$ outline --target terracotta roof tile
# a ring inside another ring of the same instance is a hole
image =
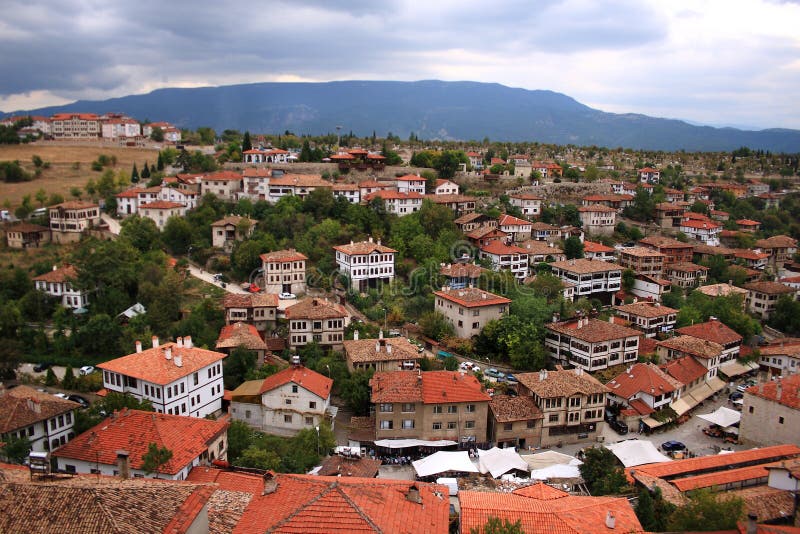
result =
[[[48,207],[48,210],[58,209],[69,210],[77,210],[91,208],[99,208],[98,204],[92,202],[76,201],[67,201],[62,203]]]
[[[773,401],[796,410],[800,409],[800,374],[792,374],[780,379],[771,381],[748,388],[746,393],[765,399]],[[777,397],[780,392],[780,399]]]
[[[367,194],[363,199],[368,202],[376,198],[380,198],[384,200],[388,200],[411,199],[420,200],[424,198],[422,194],[414,191],[403,192],[391,190],[380,190]]]
[[[586,395],[609,392],[608,388],[591,375],[578,369],[568,370],[559,369],[552,371],[516,374],[517,381],[542,398],[555,397],[566,397],[578,394]]]
[[[9,390],[3,390],[0,396],[0,435],[19,429],[80,408],[79,404],[50,394],[38,391],[28,386],[20,385]]]
[[[221,360],[227,356],[223,353],[192,347],[180,346],[173,342],[168,342],[157,347],[144,350],[140,353],[135,353],[101,363],[98,368],[161,385],[166,385]],[[171,358],[166,360],[167,348],[171,353]],[[177,365],[176,357],[180,358],[181,367]]]
[[[460,278],[464,277],[471,278],[478,278],[486,269],[480,266],[472,264],[450,264],[442,266],[440,270],[440,274],[452,278]]]
[[[774,295],[796,293],[797,289],[783,284],[779,282],[765,281],[759,281],[755,282],[751,282],[743,285],[744,288],[748,290],[769,295]]]
[[[222,301],[224,309],[233,308],[276,307],[278,307],[279,303],[278,295],[268,293],[246,294],[242,294],[226,293]]]
[[[603,261],[596,261],[581,258],[550,263],[552,267],[565,271],[581,274],[597,273],[615,271],[621,271],[625,269],[616,263]]]
[[[689,384],[704,376],[708,372],[705,367],[690,356],[678,358],[658,366],[670,376],[682,384]]]
[[[544,417],[540,409],[534,402],[532,397],[526,396],[495,395],[489,402],[489,408],[496,421],[500,423],[524,420],[537,419],[541,419]]]
[[[319,476],[340,476],[367,478],[376,478],[382,460],[364,457],[358,458],[350,458],[338,455],[331,455],[323,461],[320,469],[317,474]]]
[[[185,208],[185,205],[181,203],[160,200],[142,204],[139,207],[139,209],[172,209]]]
[[[327,377],[303,366],[292,366],[266,378],[261,384],[259,394],[266,393],[286,384],[293,383],[313,393],[323,399],[329,398],[333,381]]]
[[[628,248],[624,248],[619,251],[619,256],[644,257],[650,257],[663,258],[666,256],[661,253],[650,248],[644,247],[630,247]]]
[[[681,335],[656,343],[660,347],[665,347],[669,349],[677,351],[683,354],[687,354],[705,359],[711,359],[720,356],[725,348],[718,343],[688,335]]]
[[[31,233],[36,232],[45,232],[49,230],[49,228],[39,225],[21,222],[8,226],[5,230],[7,233],[10,232]]]
[[[469,308],[509,304],[512,300],[477,288],[469,288],[455,289],[447,288],[442,291],[434,291],[435,295],[447,300]]]
[[[584,320],[584,324],[579,327],[579,320],[572,320],[554,323],[548,323],[544,326],[549,330],[591,343],[625,338],[630,337],[639,337],[641,332],[637,330],[617,324],[591,318]]]
[[[768,249],[775,248],[797,248],[797,241],[789,236],[783,235],[777,235],[779,236],[774,236],[764,239],[757,240],[755,243],[755,247]]]
[[[303,261],[308,259],[305,255],[293,249],[287,249],[267,253],[260,255],[261,260],[266,263],[275,263],[295,261]]]
[[[421,358],[416,346],[410,343],[406,338],[400,337],[393,338],[348,340],[343,341],[344,351],[347,358],[354,363],[359,363],[383,361],[398,361],[415,360]]]
[[[559,255],[563,254],[563,250],[556,246],[551,246],[551,244],[545,241],[531,239],[521,243],[521,247],[530,255],[537,255],[541,254],[550,255]]]
[[[344,318],[350,316],[343,306],[320,298],[307,298],[287,308],[285,312],[287,319],[315,319]]]
[[[520,254],[526,254],[529,252],[525,249],[514,245],[508,245],[503,243],[499,240],[494,240],[480,247],[480,250],[485,253],[495,255]]]
[[[484,224],[473,230],[466,236],[471,239],[480,239],[489,236],[506,237],[508,234],[496,227],[491,226],[487,224]]]
[[[584,252],[593,253],[612,253],[616,250],[614,248],[603,245],[603,244],[586,240],[584,243]]]
[[[655,396],[670,393],[683,386],[652,363],[636,363],[624,372],[618,375],[606,384],[612,394],[622,398],[628,399],[641,392]]]
[[[504,214],[499,217],[498,222],[498,226],[530,226],[532,222],[525,220],[506,214]]]
[[[616,209],[600,204],[594,204],[586,206],[580,206],[578,209],[579,212],[606,213],[616,213]]]
[[[244,177],[242,175],[236,172],[230,171],[220,171],[215,173],[207,174],[202,176],[202,182],[211,181],[231,181],[240,180]]]
[[[714,297],[720,296],[739,295],[746,295],[747,291],[744,289],[725,283],[721,283],[717,284],[712,284],[698,287],[696,290],[706,295]]]
[[[396,253],[397,251],[389,247],[382,245],[380,242],[365,241],[361,242],[355,243],[352,242],[348,245],[342,245],[334,246],[333,248],[348,255],[366,255],[374,252],[381,253]]]
[[[78,276],[76,268],[71,265],[65,265],[64,267],[58,268],[47,272],[32,279],[34,281],[42,281],[50,283],[62,283],[68,280],[77,280]]]
[[[672,238],[657,235],[655,236],[649,236],[644,238],[639,241],[639,244],[659,248],[692,248],[691,244],[682,242]]]
[[[160,447],[165,447],[173,452],[172,458],[160,468],[161,472],[173,475],[178,473],[207,450],[210,443],[227,430],[228,422],[136,410],[124,409],[87,431],[53,452],[52,456],[69,459],[80,460],[91,463],[97,462],[107,465],[115,465],[117,460],[116,450],[128,450],[131,469],[143,470],[143,458],[150,443],[155,443]]]
[[[233,324],[224,326],[221,331],[216,343],[216,349],[236,348],[240,347],[251,350],[267,350],[266,344],[259,334],[254,325],[238,322]]]
[[[720,472],[707,473],[673,480],[672,483],[679,491],[684,492],[702,488],[709,488],[737,482],[754,481],[760,479],[766,479],[769,473],[765,466],[759,465],[727,470]]]
[[[613,309],[633,315],[642,317],[651,318],[665,316],[671,314],[677,314],[679,310],[655,303],[647,302],[638,302],[634,303],[614,306]]]
[[[230,215],[212,223],[211,226],[214,227],[230,225],[237,226],[241,223],[240,222],[245,220],[249,222],[251,226],[257,223],[259,221],[245,217]]]
[[[733,343],[740,343],[743,338],[735,331],[720,321],[715,319],[709,321],[688,326],[677,329],[677,333],[694,337],[714,342],[724,346]]]
[[[270,179],[270,186],[283,186],[306,187],[331,187],[331,182],[325,180],[319,175],[286,174],[286,175],[276,178],[274,177]]]
[[[679,262],[665,265],[664,269],[666,273],[673,272],[705,272],[709,270],[708,267],[703,266],[688,262]]]
[[[372,390],[371,399],[372,403],[411,402],[421,402],[428,404],[490,401],[490,397],[483,389],[476,377],[451,371],[430,371],[422,373],[411,371],[396,371],[392,372],[376,372],[370,381]]]

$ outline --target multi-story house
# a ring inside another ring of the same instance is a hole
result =
[[[187,210],[186,206],[182,203],[159,200],[139,205],[138,212],[141,217],[148,218],[154,221],[156,225],[159,229],[163,229],[167,222],[172,217],[176,217],[181,218],[185,216]]]
[[[660,171],[656,169],[649,167],[644,167],[638,170],[639,181],[644,183],[653,184],[659,183],[660,179]]]
[[[644,333],[645,337],[651,338],[656,336],[659,333],[665,333],[670,331],[675,327],[678,310],[662,305],[656,302],[634,302],[634,303],[615,306],[613,308],[617,313],[617,317],[628,321],[632,327]]]
[[[748,388],[744,393],[742,415],[739,427],[739,437],[745,443],[765,446],[800,442],[800,374],[793,374],[788,376]]]
[[[424,196],[426,192],[426,178],[416,175],[405,175],[396,178],[396,187],[399,192],[408,193],[413,192]]]
[[[573,259],[552,263],[551,266],[553,274],[576,286],[575,293],[576,297],[589,296],[605,297],[621,289],[621,279],[623,268],[616,263],[603,261],[595,261],[587,259]]]
[[[748,233],[756,233],[760,229],[761,223],[750,219],[740,219],[735,221],[740,231]]]
[[[38,248],[42,245],[50,242],[50,230],[49,228],[33,224],[21,222],[7,227],[5,231],[7,244],[9,248],[23,249],[32,248]]]
[[[332,185],[333,196],[337,198],[342,197],[352,204],[359,204],[361,201],[360,189],[358,184],[344,183],[336,183]]]
[[[635,275],[634,284],[630,292],[636,296],[642,298],[660,302],[664,294],[670,291],[672,287],[670,281],[643,275]]]
[[[244,382],[231,393],[231,416],[233,420],[242,421],[252,428],[260,431],[283,436],[293,436],[305,429],[315,429],[323,422],[328,422],[333,428],[333,419],[330,408],[332,379],[296,363],[264,379]]]
[[[496,446],[503,448],[510,447],[522,450],[541,446],[541,438],[543,414],[531,396],[494,395],[489,403],[489,423],[488,427],[489,441]]]
[[[308,258],[294,249],[288,249],[262,254],[261,256],[264,281],[264,290],[269,293],[283,293],[304,294],[306,290],[306,262]]]
[[[594,194],[583,197],[582,202],[582,206],[589,206],[597,204],[606,206],[614,209],[619,213],[621,213],[623,209],[633,204],[634,197],[632,195],[624,194]]]
[[[743,286],[748,292],[745,301],[746,308],[752,313],[758,316],[763,320],[768,319],[774,310],[778,300],[781,296],[786,295],[793,300],[797,300],[797,289],[783,284],[779,282],[763,281],[749,282]]]
[[[223,249],[230,251],[233,247],[233,243],[241,241],[252,236],[258,221],[245,217],[230,215],[211,224],[212,240],[212,247]]]
[[[519,208],[524,216],[529,218],[538,217],[541,213],[542,203],[544,198],[534,193],[522,192],[509,195],[509,201],[511,205]]]
[[[96,425],[53,453],[59,469],[68,473],[140,478],[153,476],[152,472],[147,470],[144,459],[151,444],[171,451],[172,455],[163,465],[158,466],[156,476],[170,480],[185,480],[193,467],[209,463],[215,460],[225,461],[227,457],[227,434],[228,422],[160,413],[155,413],[125,408]]]
[[[589,371],[601,370],[615,365],[628,364],[637,360],[639,343],[641,332],[614,322],[612,317],[608,322],[586,317],[580,317],[576,319],[546,324],[545,349],[556,364],[569,365]]]
[[[751,269],[764,270],[768,266],[770,257],[768,253],[755,251],[748,249],[737,249],[734,256],[738,263],[746,267]]]
[[[243,175],[239,173],[231,171],[221,171],[203,175],[200,179],[200,196],[202,197],[208,194],[212,194],[222,200],[233,202],[237,200],[239,193],[243,191]]]
[[[97,115],[90,113],[59,113],[52,116],[50,120],[51,134],[55,139],[68,138],[99,138],[101,135],[101,123],[100,119]]]
[[[506,314],[511,300],[476,288],[464,288],[460,289],[444,288],[440,291],[434,291],[435,299],[435,311],[444,315],[453,326],[457,337],[468,339],[479,333],[489,320],[499,319]]]
[[[611,405],[618,405],[635,410],[639,416],[645,417],[656,411],[668,406],[678,398],[678,390],[683,385],[653,363],[635,363],[619,374],[605,385],[609,389],[608,400]]]
[[[700,363],[697,359],[691,356],[683,356],[664,362],[658,367],[674,380],[677,389],[673,394],[673,399],[670,406],[678,415],[682,415],[690,410],[714,393],[707,381],[707,374],[708,370],[704,363]],[[722,381],[714,379],[715,387]]]
[[[226,293],[222,303],[224,309],[226,326],[240,322],[254,325],[260,333],[275,330],[279,301],[277,293],[266,293],[244,294]]]
[[[458,194],[443,195],[429,195],[424,198],[426,198],[435,204],[448,207],[453,213],[455,217],[459,217],[463,214],[475,212],[476,204],[476,198],[471,196]]]
[[[661,278],[664,270],[664,255],[650,248],[644,247],[631,247],[619,250],[617,262],[623,267],[632,270],[636,273],[657,278]]]
[[[736,296],[740,297],[742,302],[742,306],[743,310],[747,293],[747,289],[740,288],[728,283],[720,283],[718,284],[705,285],[697,288],[697,291],[711,298]]]
[[[639,240],[638,245],[652,249],[664,255],[664,266],[676,263],[687,263],[692,262],[693,256],[693,247],[691,244],[682,242],[672,238],[656,235],[652,235]]]
[[[485,246],[494,241],[499,241],[504,243],[508,242],[508,234],[498,228],[493,226],[485,225],[477,228],[466,234],[467,239],[476,246],[479,247]]]
[[[139,400],[149,400],[157,412],[203,418],[209,415],[216,414],[222,409],[223,385],[223,370],[222,361],[226,354],[194,347],[190,336],[160,345],[158,338],[153,336],[151,348],[143,350],[141,342],[137,341],[135,353],[101,363],[97,367],[103,371],[103,387],[110,391],[128,394]]]
[[[390,283],[394,278],[395,255],[397,251],[381,244],[380,239],[375,243],[371,236],[367,241],[356,243],[351,241],[349,245],[342,245],[334,246],[336,260],[339,271],[349,279],[351,284],[360,291],[364,291],[370,287],[374,287],[382,283]]]
[[[688,211],[688,207],[681,203],[676,203],[662,202],[655,205],[655,220],[659,227],[666,229],[679,229],[684,219],[684,214]]]
[[[105,139],[136,138],[141,136],[141,129],[140,124],[136,120],[129,118],[114,118],[102,121],[101,130],[101,136]]]
[[[664,188],[664,193],[666,202],[674,203],[675,202],[684,202],[685,193],[681,190],[674,189],[670,188]]]
[[[159,200],[181,203],[188,209],[193,209],[197,207],[198,203],[198,194],[194,189],[182,187],[182,184],[176,183],[168,183],[163,186],[161,186],[157,196]]]
[[[370,381],[372,402],[375,410],[376,439],[452,440],[464,446],[473,447],[487,442],[488,403],[491,399],[475,376],[452,371],[399,371],[395,372],[376,372]]]
[[[83,232],[98,225],[100,221],[100,212],[99,205],[91,202],[75,201],[67,201],[48,208],[52,241],[56,243],[65,243],[78,241]]]
[[[602,243],[586,240],[584,243],[584,258],[590,260],[596,260],[610,262],[616,262],[616,250],[612,247],[604,245]]]
[[[467,234],[480,227],[485,226],[497,228],[497,219],[491,218],[488,215],[479,213],[471,212],[473,213],[467,213],[456,218],[453,222],[462,233]]]
[[[449,180],[443,179],[437,179],[436,182],[435,188],[433,193],[436,195],[457,195],[460,193],[460,189],[459,185]]]
[[[688,335],[681,335],[657,342],[656,351],[661,361],[665,362],[686,356],[690,356],[706,368],[706,379],[707,381],[716,377],[721,361],[724,348],[718,343]]]
[[[254,202],[261,200],[267,200],[270,180],[272,176],[272,169],[259,167],[248,167],[242,170],[242,190],[238,194],[239,199],[247,198]]]
[[[29,441],[32,451],[41,452],[54,450],[75,437],[73,429],[79,404],[35,389],[26,385],[19,385],[7,390],[0,386],[0,416],[0,441],[6,442],[12,438],[25,439]]]
[[[350,372],[357,370],[372,370],[382,372],[409,370],[414,370],[418,368],[420,360],[425,357],[416,346],[403,337],[384,338],[381,331],[379,339],[359,339],[357,329],[352,340],[343,341],[345,361]]]
[[[793,375],[800,373],[800,340],[792,339],[785,340],[779,339],[765,346],[759,347],[760,357],[759,365],[762,371],[766,372],[770,378]]]
[[[375,192],[383,190],[394,190],[396,187],[394,182],[383,182],[372,180],[364,180],[358,183],[360,199],[364,199],[368,195]]]
[[[282,149],[270,148],[263,148],[259,147],[244,151],[243,154],[243,162],[246,163],[258,164],[269,163],[289,163],[290,152]]]
[[[478,265],[463,263],[450,264],[442,265],[440,269],[440,274],[446,278],[445,285],[450,288],[455,289],[459,289],[467,287],[477,286],[480,276],[486,269]]]
[[[587,233],[602,235],[611,235],[614,231],[616,223],[616,210],[600,204],[594,204],[592,205],[579,207],[578,210],[583,229]]]
[[[471,151],[466,154],[469,160],[470,165],[473,170],[481,170],[483,166],[483,160],[481,154]]]
[[[563,170],[561,166],[555,163],[547,162],[537,162],[535,161],[531,163],[531,170],[539,173],[543,180],[552,180],[557,177],[561,177],[563,174]]]
[[[85,308],[88,303],[88,297],[87,292],[81,290],[72,285],[79,278],[75,267],[71,265],[65,265],[60,268],[53,266],[52,270],[47,272],[32,279],[36,289],[53,297],[59,298],[62,306],[72,309]]]
[[[381,199],[385,207],[387,213],[403,216],[408,215],[417,211],[422,207],[423,195],[415,191],[403,191],[382,190],[364,196],[364,202],[368,204],[375,199]]]
[[[562,249],[556,246],[552,243],[531,239],[520,244],[523,249],[527,252],[530,266],[533,267],[538,264],[543,262],[564,261],[566,257]]]
[[[768,238],[755,241],[755,248],[763,252],[770,254],[770,264],[774,270],[781,266],[786,262],[791,261],[797,252],[797,241],[789,236],[783,235],[779,235]]]
[[[117,214],[122,217],[138,213],[139,206],[145,203],[154,202],[159,200],[160,186],[146,188],[134,187],[115,195],[117,202]]]
[[[310,343],[314,342],[324,347],[329,347],[335,350],[341,350],[343,346],[344,331],[349,323],[350,315],[343,306],[320,298],[307,298],[287,308],[285,313],[289,326],[289,347],[295,349]]]
[[[145,124],[142,128],[142,132],[144,136],[149,137],[151,136],[155,128],[160,128],[164,136],[164,141],[171,143],[180,143],[182,138],[180,129],[168,122],[156,122]]]
[[[541,222],[536,222],[531,224],[532,239],[540,241],[544,241],[553,242],[561,239],[561,227],[556,226]]]
[[[542,371],[531,373],[524,373],[516,375],[519,382],[519,396],[530,396],[543,415],[542,424],[541,447],[549,447],[565,443],[576,443],[582,441],[594,441],[602,432],[604,412],[608,390],[603,384],[580,368],[565,370],[560,366],[556,366],[556,371]]]
[[[498,220],[498,228],[509,236],[512,241],[517,242],[522,242],[531,238],[532,227],[530,222],[507,214],[502,214]]]
[[[708,268],[704,266],[691,263],[674,263],[665,266],[663,275],[665,279],[669,280],[673,286],[684,288],[695,287],[704,284],[707,279]]]
[[[264,365],[265,361],[278,367],[282,367],[283,360],[274,356],[269,350],[266,343],[254,325],[241,322],[237,322],[222,327],[215,345],[216,349],[229,355],[235,350],[240,348],[245,349],[256,355],[256,364],[258,368]]]
[[[480,247],[479,258],[491,261],[493,271],[508,270],[520,281],[525,279],[528,275],[529,262],[527,250],[517,246],[504,244],[501,240],[496,240]]]
[[[710,246],[720,246],[720,233],[722,229],[722,225],[709,220],[685,219],[680,223],[680,231],[690,238]]]
[[[747,188],[747,192],[748,196],[757,197],[763,194],[766,194],[770,192],[770,185],[755,179],[749,179],[746,184]]]

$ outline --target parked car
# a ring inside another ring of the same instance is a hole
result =
[[[495,368],[488,368],[485,372],[486,375],[492,377],[498,377],[499,375],[499,371]]]
[[[85,398],[79,395],[72,394],[72,395],[67,396],[67,399],[71,401],[79,403],[82,407],[83,408],[87,408],[91,405],[90,404]]]
[[[608,423],[614,431],[621,435],[626,435],[629,431],[628,426],[623,422],[616,418],[614,418]]]
[[[219,273],[217,273],[212,275],[212,277],[215,282],[221,282],[223,279],[223,274]]]
[[[612,421],[616,419],[616,415],[612,409],[607,407],[606,407],[604,411],[604,418],[606,422],[610,424],[611,422]]]
[[[736,391],[732,393],[728,397],[730,401],[734,401],[739,400],[743,398],[743,392],[739,391]]]
[[[43,363],[36,364],[33,368],[34,372],[40,372],[45,371],[51,367],[53,363],[47,362],[41,362]]]
[[[290,300],[295,299],[297,298],[295,294],[286,292],[283,292],[279,294],[279,298],[282,300]]]
[[[481,368],[479,365],[475,364],[473,364],[471,368],[474,373],[476,373],[481,372]]]
[[[59,392],[59,393],[52,394],[55,396],[62,399],[67,399],[68,397],[68,395],[64,393]]]
[[[517,382],[517,380],[514,376],[514,375],[510,373],[505,376],[506,380],[510,382]]]
[[[686,445],[681,442],[673,440],[669,440],[661,444],[661,450],[668,452],[681,451],[686,449]]]
[[[459,367],[463,370],[471,370],[472,366],[472,364],[471,363],[466,361],[462,361]]]
[[[89,365],[85,366],[84,366],[79,369],[79,373],[82,377],[83,376],[91,374],[96,370],[93,366],[87,366]]]

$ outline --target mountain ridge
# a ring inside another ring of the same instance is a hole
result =
[[[320,135],[334,132],[337,125],[360,136],[369,136],[374,130],[382,136],[391,133],[406,139],[412,133],[423,139],[468,140],[492,139],[497,141],[589,145],[672,151],[729,151],[744,146],[776,152],[800,152],[800,130],[778,128],[748,130],[726,127],[696,126],[680,119],[658,118],[636,113],[609,113],[589,107],[566,95],[552,91],[514,88],[495,83],[426,80],[411,82],[357,80],[326,82],[272,82],[190,88],[161,88],[145,94],[120,97],[99,101],[79,101],[69,104],[3,114],[7,116],[22,113],[49,115],[59,112],[122,112],[139,119],[167,121],[184,128],[211,127],[218,131],[233,129],[255,133],[281,133],[288,130],[298,134]]]

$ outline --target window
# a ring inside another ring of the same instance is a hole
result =
[[[415,412],[415,405],[412,403],[403,403],[401,406],[401,411],[405,413],[410,413]]]
[[[506,431],[511,431],[513,428],[513,423],[505,423],[503,426],[503,430]]]
[[[552,423],[557,423],[559,420],[559,415],[557,414],[550,414],[549,418],[549,422]]]
[[[433,413],[435,414],[439,414],[443,413],[443,409],[441,405],[434,405],[433,408]]]
[[[456,422],[452,421],[451,421],[447,423],[447,429],[453,430],[451,429],[456,429]]]
[[[290,405],[292,404],[292,400],[290,399],[285,399],[285,403],[286,405]]]
[[[382,403],[384,404],[380,404],[379,408],[380,412],[385,413],[389,413],[393,412],[393,404],[387,403]]]
[[[475,329],[481,328],[480,327],[480,323],[478,322],[473,322],[472,324],[472,328]]]
[[[432,429],[435,430],[441,430],[442,428],[442,423],[440,422],[434,422],[432,425]]]
[[[751,415],[754,411],[753,406],[750,406],[748,410],[750,414],[751,412]]]
[[[391,420],[384,420],[380,421],[380,429],[383,430],[391,430],[393,427],[393,421]]]
[[[469,413],[474,413],[476,410],[476,406],[473,404],[467,404],[466,407],[466,412]]]
[[[778,420],[779,424],[784,424],[784,417],[779,417]]]
[[[292,393],[298,393],[298,386],[296,385],[292,385]]]
[[[412,419],[407,419],[402,421],[402,429],[414,429],[415,427],[415,421]]]
[[[314,424],[314,420],[313,417],[305,417],[305,425],[307,426],[311,426]]]
[[[528,429],[532,429],[535,428],[535,420],[528,420],[526,426]]]
[[[316,401],[309,401],[309,409],[316,409]]]
[[[450,414],[456,414],[458,410],[456,409],[459,408],[455,405],[451,405],[447,407],[447,413]]]
[[[245,417],[249,419],[251,416],[251,412],[250,410],[246,410],[245,415]]]
[[[284,415],[284,423],[292,423],[292,415],[288,414]]]
[[[199,377],[197,372],[196,372],[194,373],[193,374],[193,385],[197,386],[199,382]]]

